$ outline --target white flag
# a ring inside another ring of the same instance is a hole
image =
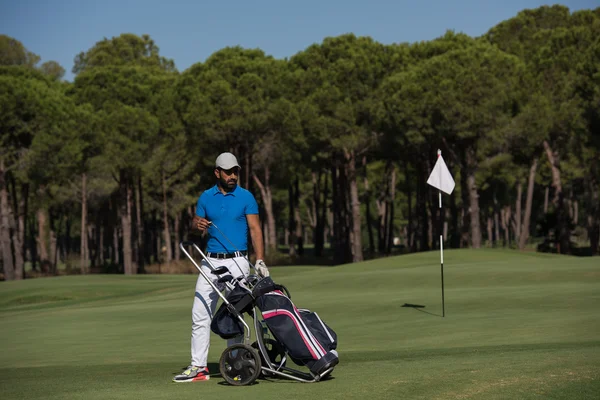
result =
[[[441,155],[441,151],[438,149],[438,158],[436,163],[426,183],[446,193],[447,194],[451,194],[455,186],[455,183]]]

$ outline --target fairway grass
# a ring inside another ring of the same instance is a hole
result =
[[[231,387],[219,376],[217,363],[226,342],[213,335],[209,359],[212,376],[208,383],[172,384],[171,378],[189,364],[191,308],[196,275],[155,275],[133,276],[112,275],[70,276],[0,283],[0,399],[222,399],[599,399],[600,391],[600,258],[584,258],[495,250],[454,250],[445,252],[445,317],[442,317],[439,252],[431,252],[394,257],[335,267],[271,267],[274,280],[287,286],[296,305],[316,311],[338,334],[340,362],[329,381],[307,384],[284,380],[261,380],[249,387]],[[422,309],[402,307],[404,303],[425,305]]]

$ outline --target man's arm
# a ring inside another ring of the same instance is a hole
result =
[[[205,207],[202,194],[198,199],[196,207],[196,213],[193,218],[192,223],[191,229],[193,234],[199,234],[203,236],[207,231],[208,227],[210,223],[206,218],[206,212]]]
[[[256,260],[264,260],[264,247],[263,236],[259,216],[258,214],[247,214],[246,217],[248,224],[252,241],[253,247],[255,251],[256,256]]]

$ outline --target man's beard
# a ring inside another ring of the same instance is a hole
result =
[[[237,179],[231,179],[231,178],[227,180],[222,178],[220,178],[220,184],[221,186],[224,190],[229,192],[234,190],[237,184]]]

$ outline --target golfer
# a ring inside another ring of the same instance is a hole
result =
[[[241,168],[233,154],[227,152],[219,155],[216,160],[214,172],[216,179],[216,185],[202,193],[198,200],[192,229],[208,234],[206,255],[214,267],[226,266],[233,277],[248,276],[249,270],[247,237],[249,230],[256,257],[255,269],[261,277],[269,276],[269,271],[263,260],[264,256],[264,246],[257,202],[249,191],[237,185],[239,174]],[[202,275],[198,275],[192,309],[191,365],[182,373],[173,378],[173,382],[192,382],[205,381],[209,379],[207,360],[210,342],[210,325],[219,297]],[[218,276],[211,274],[207,261],[203,259],[200,265],[218,288],[224,287],[217,282]],[[243,336],[228,340],[228,346],[243,341]],[[210,226],[213,221],[217,228]]]

